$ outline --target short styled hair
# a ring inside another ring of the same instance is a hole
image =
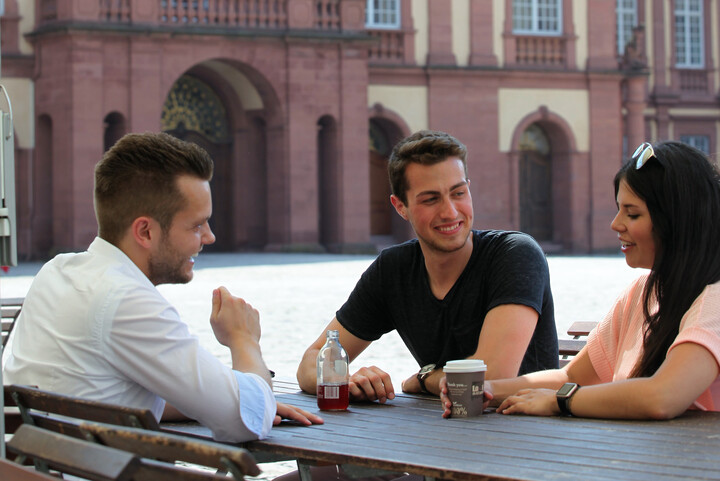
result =
[[[113,244],[117,245],[135,219],[141,216],[151,217],[159,223],[163,232],[167,232],[176,213],[184,207],[187,201],[180,192],[177,183],[178,177],[186,175],[209,181],[213,173],[213,162],[208,153],[198,145],[178,139],[168,134],[147,132],[127,134],[108,150],[95,168],[94,206],[98,225],[98,236]]]
[[[424,165],[433,165],[444,161],[450,157],[457,157],[462,161],[466,179],[468,175],[466,161],[467,147],[454,137],[444,132],[428,130],[421,130],[407,137],[394,146],[388,162],[388,170],[391,192],[405,204],[407,204],[407,197],[408,183],[405,177],[405,171],[408,164],[413,163]]]

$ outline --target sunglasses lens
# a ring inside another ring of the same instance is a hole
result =
[[[652,145],[646,142],[639,146],[631,158],[636,160],[636,169],[640,169],[645,163],[649,159],[655,155]]]

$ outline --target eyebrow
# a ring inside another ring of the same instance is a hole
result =
[[[415,198],[420,197],[426,195],[437,195],[441,192],[437,191],[429,190],[427,191],[423,191],[417,194]],[[468,184],[467,180],[465,180],[452,186],[450,189],[451,192],[461,187],[468,185]]]

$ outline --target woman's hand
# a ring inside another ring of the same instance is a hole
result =
[[[522,389],[513,395],[506,398],[497,409],[497,412],[503,414],[523,414],[543,416],[550,416],[560,414],[559,406],[557,404],[556,391],[549,389]]]

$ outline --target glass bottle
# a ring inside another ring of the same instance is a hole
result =
[[[339,341],[339,334],[337,330],[328,330],[326,342],[319,352],[317,358],[317,402],[319,409],[339,411],[347,409],[349,404],[349,394],[348,385],[349,379],[347,354]]]

